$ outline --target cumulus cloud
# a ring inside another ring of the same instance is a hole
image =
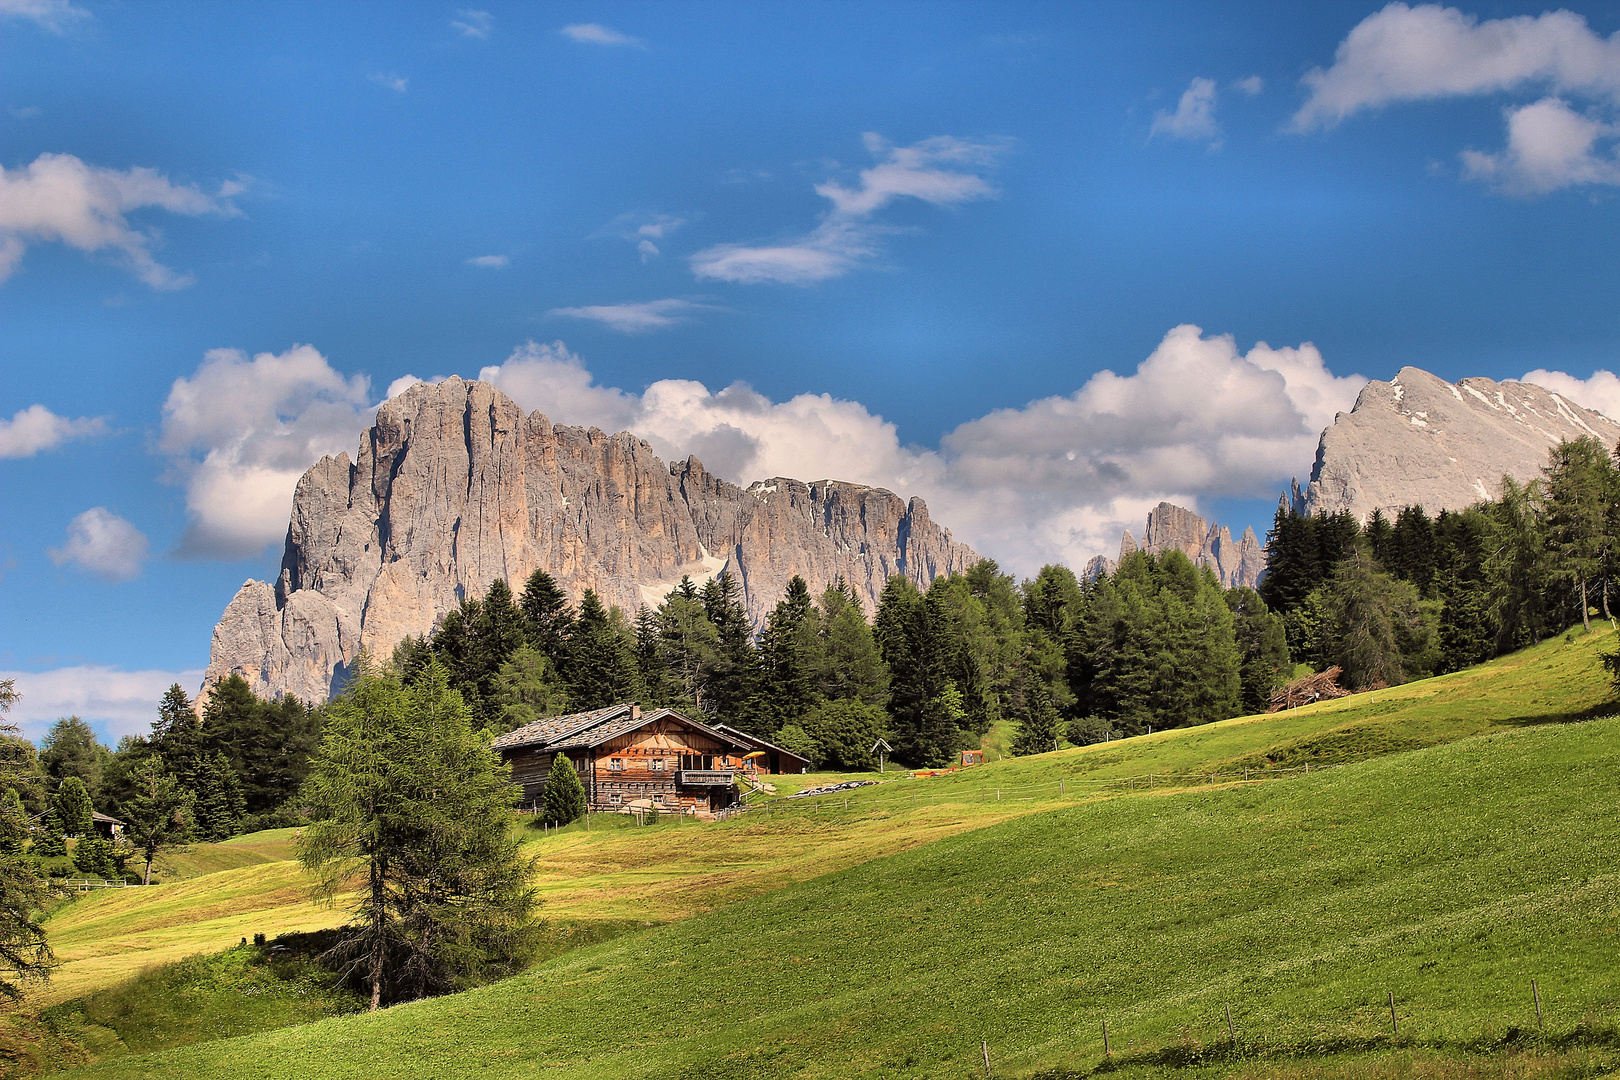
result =
[[[576,42],[607,46],[623,46],[639,48],[645,48],[646,44],[643,39],[622,33],[598,23],[585,23],[565,25],[559,32]]]
[[[1508,145],[1501,151],[1489,154],[1466,149],[1461,155],[1465,177],[1491,183],[1495,188],[1509,194],[1536,195],[1578,184],[1620,184],[1620,160],[1612,144],[1620,128],[1575,111],[1560,98],[1547,98],[1533,104],[1505,112],[1508,129]],[[1600,140],[1610,144],[1606,152],[1598,150]]]
[[[324,455],[355,451],[358,433],[368,425],[373,408],[365,375],[341,376],[313,347],[298,345],[281,354],[261,353],[251,357],[237,349],[212,349],[194,374],[175,380],[164,405],[159,447],[170,458],[172,476],[185,484],[189,522],[179,552],[190,557],[246,558],[257,555],[286,532],[294,487],[301,474]]]
[[[1193,79],[1181,96],[1174,112],[1163,110],[1158,112],[1150,130],[1150,137],[1161,135],[1195,141],[1217,141],[1221,132],[1213,116],[1218,93],[1213,79],[1199,77]]]
[[[195,280],[189,275],[181,275],[155,261],[150,252],[156,234],[131,227],[124,214],[151,206],[181,215],[235,215],[240,212],[229,199],[244,190],[240,182],[227,182],[212,196],[191,184],[177,185],[148,167],[121,170],[91,166],[73,155],[45,153],[26,167],[9,170],[0,165],[0,282],[17,268],[29,242],[61,242],[88,254],[105,253],[154,289],[180,289]]]
[[[191,691],[200,685],[204,674],[201,669],[175,671],[159,670],[122,671],[105,665],[78,665],[37,672],[0,671],[0,679],[13,679],[21,698],[6,715],[20,727],[24,736],[38,742],[56,719],[74,714],[88,721],[114,746],[123,735],[147,734],[165,690],[177,683]]]
[[[473,257],[466,260],[467,265],[483,268],[490,268],[494,269],[505,268],[509,263],[509,256],[496,254]]]
[[[368,79],[396,93],[405,94],[408,90],[408,78],[391,72],[374,72],[368,75]]]
[[[0,459],[29,457],[41,451],[50,449],[70,439],[93,436],[106,431],[105,421],[100,418],[86,418],[70,419],[56,415],[40,403],[17,411],[10,420],[0,419]]]
[[[716,306],[680,299],[670,298],[647,302],[560,308],[550,309],[548,315],[583,319],[598,322],[610,328],[626,334],[635,334],[673,327],[688,320],[696,312],[719,310]]]
[[[878,163],[859,173],[859,184],[851,188],[833,179],[815,186],[815,191],[833,204],[813,232],[786,242],[771,244],[721,244],[699,251],[689,260],[697,277],[749,284],[772,283],[806,285],[843,275],[878,253],[878,237],[889,230],[871,220],[873,215],[898,199],[911,197],[940,207],[997,196],[996,189],[979,173],[993,164],[1005,148],[996,144],[939,135],[902,148],[890,145],[878,134],[866,133],[863,143]]]
[[[450,25],[464,36],[481,39],[487,38],[492,28],[493,16],[489,11],[470,9],[457,10],[457,18],[452,20]]]
[[[1262,342],[1242,353],[1230,336],[1207,337],[1191,325],[1174,328],[1131,375],[1099,372],[1074,393],[997,411],[958,426],[935,449],[901,444],[895,426],[858,403],[812,393],[775,403],[741,382],[715,392],[691,380],[660,380],[639,395],[597,385],[582,361],[561,344],[524,346],[506,362],[479,372],[528,409],[540,409],[556,422],[635,431],[668,460],[696,453],[713,472],[742,483],[777,475],[848,480],[926,497],[935,516],[980,550],[1025,573],[1054,558],[1078,566],[1095,553],[1113,553],[1121,527],[1139,528],[1146,511],[1163,498],[1196,508],[1202,498],[1265,496],[1310,464],[1318,436],[1336,412],[1349,409],[1366,379],[1334,376],[1314,345],[1274,348]]]
[[[1596,144],[1616,137],[1616,127],[1599,116],[1585,115],[1571,108],[1569,98],[1583,98],[1610,112],[1620,105],[1620,31],[1606,39],[1595,33],[1581,16],[1565,10],[1482,21],[1455,8],[1392,3],[1359,23],[1338,47],[1332,67],[1313,69],[1301,79],[1309,97],[1291,120],[1296,132],[1330,128],[1355,113],[1401,102],[1494,94],[1537,88],[1554,92],[1531,104],[1505,109],[1509,144],[1496,154],[1465,149],[1460,155],[1465,177],[1485,181],[1507,194],[1539,194],[1575,184],[1620,184],[1620,166],[1611,145],[1605,153]]]
[[[1231,85],[1235,89],[1250,96],[1256,96],[1264,90],[1264,80],[1259,75],[1253,75],[1234,81]]]
[[[66,32],[70,27],[91,16],[87,10],[75,6],[68,0],[0,0],[0,17],[30,20],[49,32],[61,34]]]
[[[55,565],[62,566],[71,564],[88,573],[108,581],[123,581],[139,576],[149,548],[148,538],[127,520],[103,507],[95,507],[76,516],[68,526],[66,543],[60,548],[47,549],[48,556]]]
[[[1600,412],[1612,419],[1620,420],[1620,377],[1605,369],[1596,370],[1588,379],[1582,379],[1560,371],[1537,369],[1524,374],[1521,381],[1534,384],[1555,392],[1586,408]]]

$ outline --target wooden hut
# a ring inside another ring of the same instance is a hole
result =
[[[542,800],[551,764],[557,754],[564,754],[579,774],[590,809],[609,812],[643,800],[657,809],[683,812],[720,810],[738,802],[737,775],[754,747],[733,735],[669,709],[642,711],[636,703],[623,703],[590,712],[541,719],[495,739],[493,746],[511,766],[513,781],[523,788],[523,805],[531,806]]]
[[[758,763],[755,767],[757,771],[774,774],[800,774],[809,772],[811,763],[809,759],[771,743],[757,736],[746,733],[724,724],[716,724],[715,729],[748,745],[754,753],[748,755]]]

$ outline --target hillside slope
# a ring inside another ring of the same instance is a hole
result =
[[[1238,1033],[1257,1048],[1384,1045],[1392,992],[1404,1034],[1426,1045],[1463,1047],[1534,1022],[1529,983],[1536,977],[1551,1027],[1566,1033],[1582,1019],[1611,1024],[1620,996],[1620,877],[1613,864],[1620,826],[1613,812],[1620,755],[1620,718],[1508,731],[1269,783],[1137,793],[1023,816],[560,958],[519,977],[470,994],[102,1066],[92,1076],[348,1077],[529,1076],[541,1069],[555,1077],[968,1076],[980,1070],[980,1039],[990,1043],[1000,1077],[1097,1066],[1103,1020],[1126,1058],[1221,1039],[1228,1004]]]

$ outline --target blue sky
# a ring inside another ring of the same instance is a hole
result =
[[[484,376],[557,421],[636,429],[667,456],[694,452],[730,479],[838,476],[921,495],[955,533],[1018,572],[1111,550],[1160,497],[1262,533],[1281,484],[1308,473],[1316,436],[1363,384],[1412,363],[1447,378],[1539,376],[1588,406],[1619,413],[1616,190],[1620,185],[1620,6],[1293,4],[181,4],[0,0],[0,484],[0,670],[20,678],[26,727],[78,710],[111,735],[143,728],[164,685],[199,680],[213,623],[243,579],[274,577],[292,482],[321,454],[352,447],[375,405],[406,377]]]

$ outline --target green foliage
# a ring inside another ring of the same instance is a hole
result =
[[[714,628],[716,639],[705,682],[707,700],[701,704],[704,714],[724,718],[744,730],[768,736],[771,725],[771,710],[760,708],[754,700],[761,684],[758,653],[753,644],[751,623],[741,599],[740,589],[729,570],[724,570],[703,585],[700,593],[706,618]]]
[[[40,818],[31,849],[33,855],[43,858],[57,858],[65,856],[67,852],[64,831],[56,812],[53,808]]]
[[[486,740],[472,728],[470,711],[436,662],[408,687],[361,657],[352,684],[329,705],[327,730],[303,793],[313,821],[298,841],[299,858],[325,897],[351,896],[350,917],[330,955],[369,990],[372,1007],[458,989],[520,968],[534,938],[529,865],[520,857],[511,826],[518,790]]]
[[[767,736],[786,723],[802,724],[803,718],[815,705],[820,695],[816,677],[822,666],[823,643],[818,612],[803,578],[795,574],[789,581],[783,598],[768,617],[760,641],[760,676],[769,689],[765,692],[771,723]]]
[[[871,748],[884,734],[887,718],[881,707],[856,699],[826,701],[805,715],[801,729],[817,753],[808,756],[818,767],[842,771],[858,771],[875,767],[878,761]],[[781,740],[790,737],[785,727],[776,741],[786,749],[799,753],[803,750]]]
[[[565,657],[567,644],[573,632],[574,615],[566,596],[549,573],[537,568],[527,580],[519,605],[523,618],[523,629],[527,643],[551,661],[553,665],[560,665]]]
[[[177,778],[166,770],[162,759],[155,754],[145,758],[135,793],[125,806],[126,824],[125,835],[144,859],[143,884],[150,884],[152,864],[159,852],[180,847],[192,839],[195,799],[192,792],[184,788]]]
[[[635,657],[633,634],[616,608],[611,612],[604,608],[595,592],[588,589],[584,595],[569,643],[566,673],[569,702],[574,709],[582,711],[594,710],[615,703],[640,699],[641,685]]]
[[[213,842],[222,841],[238,833],[245,813],[245,800],[236,772],[221,751],[216,750],[212,755],[200,756],[191,769],[191,790],[195,796],[194,825],[198,839]]]
[[[93,807],[84,782],[76,776],[70,776],[62,781],[52,801],[57,821],[67,835],[76,836],[85,835],[91,831]]]
[[[789,723],[781,728],[775,735],[774,741],[784,749],[810,761],[815,768],[821,767],[824,760],[822,747],[818,739],[797,723]]]
[[[1416,588],[1410,583],[1399,581],[1383,571],[1369,553],[1360,551],[1341,562],[1329,594],[1329,608],[1337,644],[1336,662],[1344,669],[1344,683],[1355,690],[1397,685],[1407,680],[1402,661],[1401,637],[1403,630],[1418,620]]]
[[[587,810],[586,794],[576,768],[565,754],[559,753],[554,756],[550,766],[544,794],[542,819],[546,825],[560,826],[570,824],[584,815]]]
[[[569,711],[569,701],[567,689],[552,662],[545,654],[528,645],[522,645],[501,666],[495,684],[494,701],[500,708],[497,732],[508,732],[545,717],[563,714]]]
[[[107,878],[114,876],[117,871],[112,843],[97,835],[82,836],[76,843],[73,854],[73,865],[82,874],[87,876]]]
[[[819,657],[821,666],[816,676],[817,692],[828,701],[857,701],[872,706],[881,706],[889,697],[890,674],[855,592],[841,578],[825,590],[818,601],[821,642]]]
[[[7,788],[0,798],[0,856],[20,856],[24,853],[30,830],[29,821],[16,788]]]
[[[29,984],[47,980],[54,957],[44,931],[42,911],[48,897],[43,884],[36,876],[30,864],[16,848],[17,813],[21,798],[13,799],[12,793],[23,778],[22,771],[10,760],[0,759],[0,784],[9,787],[4,815],[0,819],[0,838],[6,841],[0,848],[0,997],[16,1002]],[[4,717],[19,698],[13,679],[0,680],[0,737],[17,737],[17,727]]]
[[[71,776],[79,779],[92,802],[99,804],[103,775],[111,756],[110,751],[101,744],[88,724],[76,715],[56,720],[41,743],[39,750],[39,764],[54,789]]]
[[[1234,635],[1241,654],[1240,680],[1243,712],[1253,714],[1264,712],[1269,704],[1269,695],[1275,687],[1286,681],[1291,668],[1284,620],[1270,611],[1258,593],[1246,587],[1235,587],[1226,592],[1225,599],[1234,616]]]
[[[1018,735],[1011,748],[1014,755],[1024,756],[1057,750],[1060,720],[1044,679],[1032,678],[1027,681],[1020,710]]]
[[[1550,451],[1545,474],[1545,533],[1556,579],[1572,582],[1577,586],[1581,621],[1590,630],[1590,588],[1613,563],[1617,545],[1615,506],[1620,500],[1620,475],[1607,449],[1594,437],[1589,436],[1561,443]],[[1603,610],[1608,613],[1606,582],[1602,592]]]
[[[1236,714],[1241,702],[1240,660],[1233,615],[1216,580],[1207,568],[1197,568],[1177,549],[1156,557],[1140,551],[1123,560],[1115,574],[1098,581],[1085,622],[1072,638],[1071,649],[1079,655],[1072,665],[1089,673],[1080,698],[1083,708],[1132,734],[1212,721]]]

